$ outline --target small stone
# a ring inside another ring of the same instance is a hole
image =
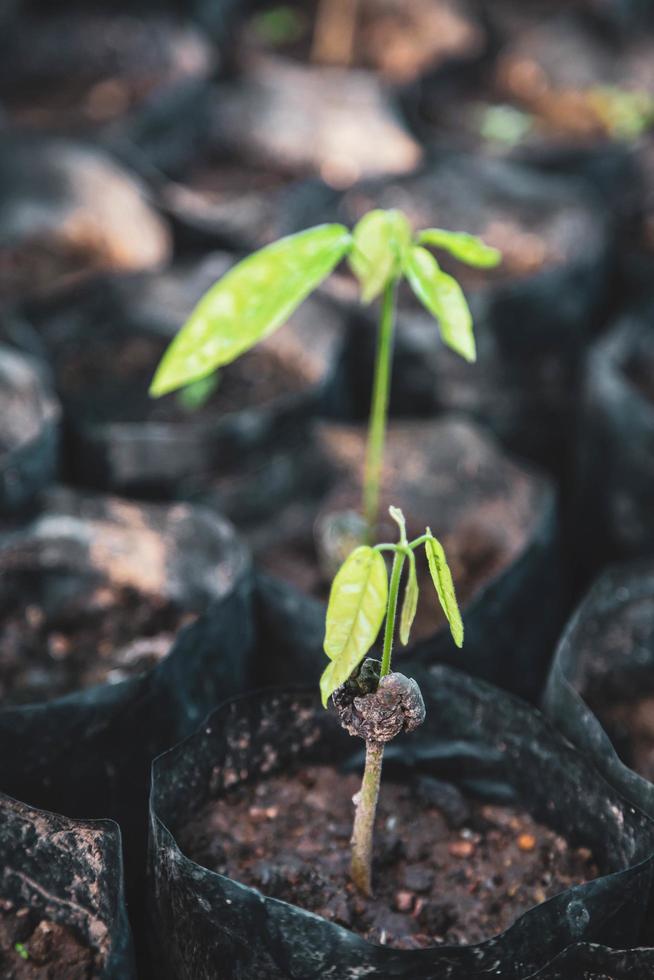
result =
[[[519,835],[517,842],[519,849],[524,852],[531,852],[535,849],[537,841],[533,834],[523,833]]]
[[[406,890],[402,890],[395,893],[394,904],[397,911],[406,913],[412,910],[414,903],[414,894],[411,892]]]
[[[591,861],[593,857],[592,852],[589,848],[581,846],[577,850],[577,854],[579,858],[583,861],[587,863]]]
[[[58,660],[64,659],[69,653],[71,648],[70,641],[67,637],[59,633],[52,633],[48,640],[48,650],[49,654],[53,659]]]
[[[475,845],[472,841],[466,840],[452,841],[448,846],[448,852],[454,857],[464,859],[470,858],[475,853]]]
[[[261,823],[267,820],[272,819],[277,816],[278,811],[276,807],[269,807],[251,806],[248,812],[252,821],[256,823]]]

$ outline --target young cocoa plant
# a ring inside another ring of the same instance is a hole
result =
[[[361,219],[351,232],[342,224],[325,224],[282,238],[238,263],[204,295],[164,354],[151,385],[150,393],[154,398],[201,381],[234,360],[279,328],[345,257],[360,284],[363,303],[370,303],[381,295],[381,304],[366,457],[362,506],[367,541],[372,541],[378,521],[380,487],[389,401],[397,286],[404,276],[419,300],[436,317],[443,342],[470,362],[476,355],[470,310],[458,282],[443,270],[425,246],[443,250],[468,265],[489,268],[500,262],[500,252],[470,234],[434,228],[413,233],[406,217],[398,210],[372,210]]]
[[[352,837],[351,877],[358,889],[368,896],[372,891],[371,875],[374,823],[380,784],[384,745],[402,731],[410,732],[421,724],[425,716],[424,702],[416,681],[390,669],[402,572],[406,562],[408,571],[400,615],[399,635],[403,646],[408,643],[418,604],[419,592],[415,551],[424,547],[432,580],[456,645],[462,647],[463,627],[452,578],[443,547],[427,527],[424,534],[412,541],[407,540],[405,517],[398,508],[390,507],[388,511],[399,527],[399,542],[357,547],[344,562],[333,580],[327,611],[324,650],[330,661],[321,678],[320,685],[323,705],[327,706],[330,696],[344,728],[366,741],[366,759],[361,789],[354,800],[356,809]],[[382,662],[365,657],[376,640],[385,619]],[[390,582],[384,557],[385,551],[393,554]]]

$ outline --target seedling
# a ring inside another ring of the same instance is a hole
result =
[[[637,139],[654,126],[654,97],[646,90],[632,90],[615,86],[597,86],[589,90],[588,95],[589,102],[608,134],[615,139],[628,141]]]
[[[477,357],[470,310],[458,282],[443,270],[425,246],[441,249],[468,265],[490,269],[500,261],[500,252],[470,234],[433,228],[413,234],[406,217],[397,210],[372,210],[359,221],[352,232],[340,224],[325,224],[282,238],[238,263],[204,295],[164,354],[151,385],[150,394],[156,397],[198,382],[235,360],[279,328],[346,257],[360,284],[363,303],[382,297],[367,444],[362,507],[369,542],[373,540],[378,518],[381,478],[388,411],[397,287],[404,276],[419,300],[437,320],[443,342],[470,362]]]
[[[463,626],[451,574],[442,545],[427,528],[424,534],[412,541],[407,540],[405,517],[399,509],[391,507],[388,512],[399,527],[399,542],[359,546],[347,558],[334,578],[327,611],[324,650],[330,661],[321,678],[320,684],[323,706],[331,697],[345,729],[366,740],[366,759],[361,789],[354,800],[356,807],[352,838],[351,877],[357,888],[366,895],[372,894],[371,872],[374,824],[380,785],[384,745],[400,732],[413,730],[424,720],[425,708],[419,688],[415,681],[390,670],[399,592],[404,564],[408,561],[408,571],[400,616],[399,636],[403,646],[408,643],[418,604],[419,592],[415,551],[424,547],[432,580],[456,645],[463,645]],[[385,619],[382,663],[365,658],[377,638]],[[393,554],[390,582],[384,557],[385,551]]]

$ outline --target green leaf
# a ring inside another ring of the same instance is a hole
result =
[[[463,644],[464,629],[456,597],[453,580],[443,547],[435,537],[429,536],[425,543],[425,547],[430,573],[441,605],[449,624],[451,633],[456,645],[460,648]],[[428,529],[428,534],[432,534]]]
[[[349,249],[352,241],[349,231],[342,225],[329,223],[281,239],[258,251],[236,265],[205,294],[163,356],[150,389],[150,394],[156,397],[205,377],[220,366],[230,363],[284,323],[309,294],[325,279]]]
[[[340,568],[333,581],[327,611],[324,650],[331,661],[323,674],[320,683],[323,703],[326,707],[329,696],[344,683],[363,659],[375,641],[385,616],[388,593],[388,578],[386,566],[381,553],[368,546],[360,546],[353,551]]]
[[[414,246],[409,253],[404,270],[413,291],[422,304],[437,318],[442,339],[451,348],[469,362],[476,361],[476,350],[471,315],[466,299],[457,281],[452,277],[441,270],[434,257],[425,249],[419,246]]]
[[[460,261],[471,266],[482,268],[491,268],[496,266],[501,262],[502,254],[499,250],[484,243],[482,239],[478,237],[465,232],[456,232],[435,228],[422,230],[418,236],[418,242],[443,249]]]
[[[406,218],[401,212],[394,210],[373,210],[364,215],[354,228],[352,236],[353,243],[349,258],[350,267],[360,283],[362,301],[367,304],[377,297],[388,283],[392,279],[401,272],[403,257],[410,245],[411,237],[411,230]]]
[[[401,643],[405,646],[408,644],[412,625],[416,614],[419,595],[419,589],[416,570],[415,558],[411,552],[410,557],[408,574],[401,612],[400,623],[400,637]]]

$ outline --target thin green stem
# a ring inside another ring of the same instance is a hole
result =
[[[433,537],[433,535],[429,532],[415,539],[409,543],[408,547],[413,551],[414,551],[420,546]]]
[[[406,555],[403,550],[396,550],[393,560],[389,586],[388,601],[386,617],[383,650],[380,677],[386,676],[390,672],[393,641],[395,628],[397,604],[402,570]]]
[[[391,280],[384,289],[377,341],[371,407],[369,421],[362,504],[364,516],[367,526],[368,542],[372,541],[379,518],[379,507],[384,448],[386,432],[392,363],[395,310],[396,280]]]
[[[434,536],[429,532],[409,542],[403,543],[381,543],[374,546],[374,551],[400,553],[404,554],[408,557],[410,552],[414,551]]]
[[[366,745],[366,760],[361,789],[354,799],[356,808],[351,843],[351,876],[355,885],[365,896],[372,895],[372,861],[373,833],[381,776],[384,748],[384,743],[368,741]]]

